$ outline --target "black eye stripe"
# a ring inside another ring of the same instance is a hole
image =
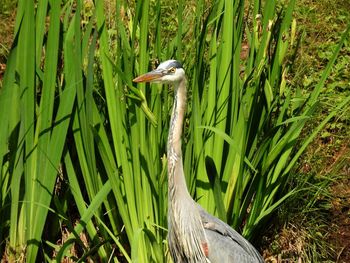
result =
[[[183,68],[182,64],[178,61],[174,60],[176,61],[172,61],[169,65],[170,67],[177,68]]]

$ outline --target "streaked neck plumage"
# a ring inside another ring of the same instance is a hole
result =
[[[185,77],[174,84],[175,93],[174,100],[174,104],[171,117],[170,124],[167,146],[168,168],[168,175],[169,180],[168,185],[169,195],[173,195],[178,191],[183,191],[182,195],[184,194],[189,196],[184,176],[182,162],[181,137],[182,137],[183,123],[185,115],[186,109],[187,92],[186,87],[187,81]]]
[[[168,229],[169,231],[168,236],[169,248],[173,258],[174,262],[185,262],[192,263],[207,262],[203,248],[207,243],[197,205],[189,194],[186,184],[183,167],[181,144],[181,139],[186,107],[186,79],[184,78],[175,84],[175,91],[174,104],[170,124],[167,149],[168,157]]]

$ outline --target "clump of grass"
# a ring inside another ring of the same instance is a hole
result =
[[[285,228],[290,229],[289,225],[298,226],[291,229],[292,234],[296,230],[305,241],[303,251],[295,252],[295,261],[299,257],[313,262],[342,260],[338,255],[343,248],[335,239],[342,239],[341,243],[346,244],[345,240],[337,230],[338,228],[343,229],[343,222],[337,208],[335,208],[334,202],[337,198],[333,189],[342,186],[348,175],[345,171],[349,139],[349,115],[350,109],[348,105],[338,115],[331,119],[308,149],[299,162],[299,169],[293,179],[300,183],[299,177],[313,178],[311,186],[318,187],[325,193],[315,200],[308,195],[304,195],[304,200],[300,199],[295,203],[289,203],[280,210],[286,210],[281,217],[281,222],[290,222]],[[320,80],[320,69],[325,66],[339,38],[339,33],[344,30],[348,22],[348,13],[349,3],[345,1],[334,1],[328,5],[322,1],[310,1],[306,0],[297,2],[296,11],[296,18],[300,23],[299,29],[302,35],[302,39],[296,60],[291,70],[293,77],[292,82],[294,86],[304,86],[306,93]],[[320,106],[314,119],[308,123],[303,136],[310,133],[316,125],[341,100],[349,96],[348,88],[349,78],[347,62],[349,58],[349,43],[346,41],[326,83],[320,98]],[[274,243],[278,249],[274,255],[278,255],[284,248],[279,239],[280,228],[277,232]],[[346,253],[342,252],[342,256],[346,259]],[[291,215],[284,217],[285,213],[289,214],[289,210]],[[295,210],[295,206],[301,208]]]
[[[285,260],[293,262],[332,262],[336,256],[336,250],[335,246],[329,243],[329,237],[334,229],[329,223],[331,219],[330,211],[331,209],[332,195],[329,187],[334,180],[330,178],[319,178],[315,175],[309,176],[304,175],[304,179],[294,182],[298,184],[297,188],[302,189],[293,197],[278,209],[277,218],[273,223],[274,227],[268,229],[266,238],[263,242],[267,256],[273,263],[273,259]]]
[[[349,205],[348,187],[349,173],[344,167],[347,167],[350,152],[348,147],[344,146],[337,154],[338,158],[321,156],[323,161],[322,165],[313,163],[306,164],[304,156],[303,162],[295,172],[294,182],[301,191],[278,209],[277,217],[273,224],[274,228],[269,228],[263,243],[265,248],[266,257],[272,261],[275,259],[284,260],[307,262],[346,262],[349,256],[345,248],[349,246],[347,235],[347,217],[346,212]],[[310,148],[305,155],[310,157],[314,152]]]

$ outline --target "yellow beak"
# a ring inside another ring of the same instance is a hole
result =
[[[133,82],[151,82],[158,79],[164,75],[162,72],[156,71],[152,71],[147,73],[146,73],[133,79]]]

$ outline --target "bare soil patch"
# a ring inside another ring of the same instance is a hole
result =
[[[0,81],[1,83],[6,67],[6,63],[9,50],[10,51],[13,39],[13,35],[15,22],[16,12],[14,9],[12,12],[8,14],[4,14],[0,13]]]
[[[337,258],[337,262],[342,263],[346,263],[350,262],[350,165],[349,163],[344,166],[342,170],[346,173],[346,177],[340,181],[333,183],[332,190],[334,197],[332,201],[332,218],[331,223],[332,229],[336,230],[332,233],[331,233],[329,238],[330,242],[334,244],[336,248]]]

